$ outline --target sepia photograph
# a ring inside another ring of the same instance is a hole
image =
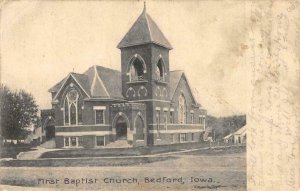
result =
[[[263,65],[257,64],[258,60],[264,63],[261,53],[269,54],[268,59],[280,54],[274,43],[263,36],[268,31],[267,14],[267,1],[256,4],[250,1],[179,1],[107,1],[32,1],[22,0],[18,1],[2,1],[1,6],[1,52],[0,119],[1,123],[0,146],[0,190],[195,190],[246,191],[249,183],[255,188],[268,185],[262,175],[272,176],[271,169],[259,163],[264,155],[271,156],[281,160],[269,147],[268,140],[262,140],[261,136],[267,137],[260,124],[266,123],[263,128],[271,131],[270,136],[284,132],[275,129],[281,127],[284,119],[269,119],[265,112],[272,112],[271,117],[277,116],[279,106],[273,108],[274,101],[260,99],[280,90],[267,85],[264,81],[280,83],[281,75],[292,66],[281,63],[273,67],[271,62],[267,69],[272,73],[260,78]],[[287,12],[275,17],[277,31],[284,35],[284,27],[291,26]],[[296,144],[296,140],[284,143],[287,152],[291,151],[293,155],[284,155],[289,162],[297,165],[296,148],[290,148],[290,144]],[[289,121],[289,136],[297,134],[296,121]],[[288,80],[295,81],[300,73],[298,69],[291,71]],[[277,36],[275,41],[284,48],[284,40]],[[277,149],[281,150],[284,146],[278,144]],[[298,8],[295,3],[291,11]],[[256,170],[267,171],[258,174]],[[277,166],[272,157],[272,165]],[[275,9],[276,4],[269,9]],[[283,39],[289,39],[288,34]],[[276,97],[281,100],[281,94]]]

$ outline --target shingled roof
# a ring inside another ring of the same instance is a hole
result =
[[[180,80],[184,72],[181,70],[176,70],[174,71],[170,71],[170,81],[169,85],[170,89],[170,99],[172,99],[177,87]]]
[[[236,135],[240,135],[246,133],[247,129],[246,125],[242,127],[232,134]]]
[[[121,74],[119,71],[95,65],[95,66],[90,67],[87,71],[82,74],[75,73],[71,73],[66,77],[51,88],[48,90],[51,92],[57,93],[56,94],[55,98],[60,92],[62,88],[66,82],[70,77],[74,78],[74,79],[87,95],[88,97],[93,98],[107,98],[124,99],[121,92]]]
[[[156,44],[164,47],[168,49],[172,49],[171,45],[152,18],[146,13],[146,8],[144,5],[144,9],[142,13],[138,18],[130,29],[126,34],[118,45],[117,47],[120,48],[128,47],[130,46],[139,45],[143,44],[150,43]]]
[[[95,66],[90,67],[87,71],[82,74],[72,72],[66,77],[49,89],[49,92],[56,93],[54,100],[56,99],[65,84],[71,76],[78,84],[87,95],[90,98],[106,98],[121,99],[125,99],[122,95],[121,72],[111,69],[100,66],[93,65]],[[172,100],[179,83],[182,77],[183,77],[187,80],[184,74],[183,70],[176,70],[174,71],[170,71],[170,81],[169,85],[170,89],[170,99]],[[193,98],[196,103],[196,101],[192,92],[191,93]],[[188,87],[189,85],[188,81],[187,81]]]
[[[195,97],[190,86],[187,78],[182,70],[176,70],[174,71],[170,71],[170,81],[169,85],[170,89],[170,99],[172,100],[179,83],[182,78],[184,78],[186,80],[188,88],[190,91],[192,98],[194,101],[196,105],[201,106],[197,101],[195,98]]]

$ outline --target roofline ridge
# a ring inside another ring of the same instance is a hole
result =
[[[96,64],[95,66],[94,64],[95,75],[95,79],[96,77],[102,86],[103,86],[104,90],[108,97],[110,97],[110,95],[107,90],[102,80],[99,75],[97,68]]]
[[[60,81],[55,84],[50,88],[49,87],[48,92],[50,92],[50,93],[54,91],[51,89],[55,89],[53,88],[61,82],[61,85],[65,83],[63,82],[68,79],[66,78],[69,76],[64,77],[61,81]]]
[[[120,46],[119,44],[121,43],[118,44],[117,48],[122,49],[120,48],[125,48],[135,46],[147,44],[155,44],[159,46],[163,47],[167,49],[172,50],[173,48],[172,46],[168,47],[169,46],[164,45],[153,40],[149,41],[151,42],[147,42],[135,43],[130,44],[123,46],[125,45]]]
[[[99,65],[95,65],[93,66],[100,67],[111,70],[118,72],[121,72],[119,70],[106,67]]]
[[[118,44],[117,47],[119,49],[139,45],[151,43],[156,44],[170,50],[174,49],[173,48],[171,44],[159,27],[155,21],[152,18],[146,11],[146,6],[144,1],[144,7],[143,11],[139,16],[137,19],[126,33],[125,35]],[[132,43],[128,42],[123,42],[125,38],[127,35],[140,19],[144,19],[146,20],[145,24],[147,25],[147,30],[144,32],[149,33],[149,35],[150,41],[146,40],[145,42]],[[156,32],[154,31],[157,31],[152,29],[156,29],[157,27],[157,30],[161,36],[159,41],[163,41],[161,43],[154,40]],[[153,27],[151,26],[149,25],[153,25]]]
[[[191,93],[191,95],[195,103],[197,104],[198,102],[195,96],[194,97],[194,93],[190,85],[190,83],[185,73],[183,72],[181,77],[184,76],[184,78],[185,78],[188,85],[189,89]]]
[[[147,25],[150,37],[150,42],[153,42],[154,41],[152,35],[151,29],[148,18],[149,15],[146,13],[146,10],[145,13],[144,13]]]
[[[86,73],[93,69],[94,65],[93,65],[89,67],[88,68],[85,72],[82,73],[88,76]]]
[[[143,14],[142,12],[139,16],[134,22],[129,29],[125,34],[125,35],[118,44],[117,47],[117,48],[121,48],[124,47],[120,45],[123,41],[126,36],[131,30],[135,24],[136,24],[139,19]]]
[[[148,13],[146,13],[146,18],[148,26],[150,24],[148,23],[149,21],[148,19],[152,20],[151,21],[156,27],[166,41],[168,45],[169,46],[163,46],[171,50],[172,49],[173,49],[172,45],[171,44],[164,34],[161,30],[157,23],[156,23]],[[150,35],[151,39],[152,41],[152,35]],[[150,27],[148,28],[150,29]],[[150,31],[152,30],[148,30]],[[160,44],[159,42],[158,44]]]
[[[84,73],[86,72],[82,73],[76,73],[72,72],[69,74],[75,75],[73,74],[78,75],[83,75],[87,76],[88,75]]]
[[[90,96],[81,85],[77,80],[72,74],[72,72],[70,72],[66,78],[66,79],[63,83],[59,90],[58,90],[56,94],[52,100],[55,100],[56,99],[58,95],[61,91],[64,86],[69,78],[72,77],[74,80],[84,92],[90,99]]]

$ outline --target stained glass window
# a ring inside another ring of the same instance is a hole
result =
[[[64,102],[64,119],[65,125],[77,125],[78,123],[82,123],[82,114],[83,102],[82,98],[79,94],[76,89],[72,88],[66,95]]]
[[[181,94],[179,97],[178,113],[178,122],[183,124],[186,123],[186,102],[184,96]]]

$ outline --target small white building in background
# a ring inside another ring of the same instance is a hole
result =
[[[244,126],[234,133],[233,132],[234,144],[239,144],[246,143],[246,125]]]
[[[224,142],[228,143],[241,144],[246,143],[246,137],[247,139],[246,134],[246,125],[242,127],[235,132],[228,135],[223,138]]]
[[[223,139],[225,143],[233,143],[233,139],[234,141],[233,137],[233,133],[230,133],[230,134],[224,137]]]

